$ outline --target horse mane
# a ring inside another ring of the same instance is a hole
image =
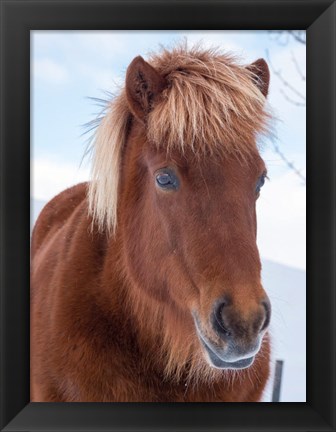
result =
[[[197,45],[189,50],[185,44],[170,50],[164,49],[158,54],[152,54],[147,61],[166,79],[168,84],[157,103],[147,117],[146,130],[148,140],[157,146],[168,151],[176,149],[183,153],[189,148],[197,156],[219,154],[223,156],[236,156],[243,161],[256,152],[256,136],[267,132],[270,115],[265,105],[265,98],[256,84],[259,78],[253,69],[239,64],[237,58],[230,54],[222,53],[217,49],[203,49]],[[88,191],[89,211],[99,228],[115,233],[117,224],[117,213],[118,191],[122,150],[126,141],[131,115],[127,102],[125,88],[122,88],[117,96],[107,103],[105,115],[96,130],[92,144],[93,155],[92,178]]]

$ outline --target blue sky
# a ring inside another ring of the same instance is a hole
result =
[[[89,158],[80,165],[86,144],[86,136],[81,136],[85,129],[81,126],[91,120],[99,110],[88,97],[104,97],[103,90],[115,92],[122,84],[127,66],[135,56],[142,55],[145,59],[148,52],[157,51],[161,45],[170,46],[184,38],[191,44],[202,41],[205,46],[217,46],[226,51],[232,51],[240,57],[242,63],[248,64],[261,57],[267,60],[266,49],[272,65],[269,102],[278,120],[275,125],[279,146],[289,160],[293,162],[305,174],[306,149],[305,122],[305,108],[296,106],[288,102],[282,94],[284,87],[275,72],[280,71],[301,94],[305,95],[305,82],[298,72],[297,67],[305,74],[305,46],[290,39],[288,44],[278,43],[269,32],[261,31],[96,31],[33,31],[31,35],[31,99],[32,125],[31,144],[32,176],[31,193],[33,198],[46,201],[68,186],[89,178]],[[266,142],[262,155],[268,167],[270,180],[264,187],[258,203],[258,244],[262,256],[294,267],[305,268],[305,187],[300,180],[272,150],[271,142]]]

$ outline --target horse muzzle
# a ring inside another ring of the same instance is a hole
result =
[[[197,314],[194,311],[193,315],[196,331],[207,360],[209,364],[213,367],[221,369],[242,369],[250,367],[253,363],[256,356],[260,349],[264,335],[268,326],[269,320],[269,316],[258,321],[258,325],[254,322],[253,326],[251,323],[238,326],[235,330],[233,325],[225,327],[222,325],[223,320],[219,323],[217,313],[215,308],[210,320],[211,324],[211,331],[204,331],[202,327],[201,322]]]
[[[230,357],[231,361],[224,360],[227,356],[225,352],[223,353],[219,350],[207,343],[202,340],[203,346],[208,356],[211,366],[221,369],[242,369],[247,368],[253,364],[255,358],[255,354],[251,356],[251,353],[247,354],[247,358],[240,357],[242,358],[237,357],[237,359],[232,361],[232,358]]]

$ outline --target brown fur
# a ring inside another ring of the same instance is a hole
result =
[[[152,58],[150,66],[140,58],[132,63],[127,72],[126,89],[114,103],[97,132],[94,178],[92,185],[80,184],[61,193],[43,209],[34,229],[32,241],[31,338],[31,401],[160,401],[164,402],[221,401],[259,401],[268,376],[270,350],[267,333],[252,366],[239,371],[215,369],[209,365],[196,332],[192,312],[198,312],[204,335],[221,344],[211,327],[209,318],[215,301],[225,295],[230,296],[237,327],[245,329],[265,296],[260,279],[260,260],[256,244],[255,183],[266,169],[255,144],[256,134],[264,129],[267,116],[262,104],[269,82],[257,80],[258,74],[235,64],[231,58],[213,52],[177,49]],[[208,108],[197,115],[197,105],[175,128],[182,140],[171,142],[167,133],[175,136],[169,122],[174,120],[170,92],[183,90],[190,95],[209,93]],[[172,166],[181,180],[178,191],[164,191],[155,186],[155,174],[159,168]],[[220,125],[220,100],[230,100],[236,108]],[[202,122],[203,133],[196,136],[191,130]],[[200,87],[208,83],[206,89],[191,92],[193,86]],[[117,132],[109,121],[117,118]],[[108,205],[114,206],[116,214],[108,213]],[[183,85],[183,73],[192,78]],[[160,121],[166,114],[166,132]],[[217,123],[218,131],[206,130],[206,123],[209,129]],[[265,65],[258,63],[265,79]],[[91,213],[88,217],[88,191]],[[111,190],[110,181],[118,181]],[[112,155],[107,155],[110,141]],[[174,90],[174,75],[178,81]]]

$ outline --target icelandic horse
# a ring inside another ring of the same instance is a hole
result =
[[[146,61],[140,56],[133,60],[127,70],[124,89],[108,104],[93,139],[92,181],[74,186],[53,198],[41,212],[34,229],[32,239],[31,290],[31,401],[123,402],[251,402],[260,400],[270,369],[270,344],[267,331],[271,313],[270,303],[261,283],[261,264],[256,242],[256,201],[266,177],[266,169],[257,146],[258,135],[267,132],[269,114],[265,104],[269,86],[269,69],[263,58],[245,67],[232,56],[219,51],[179,46],[153,55]]]

